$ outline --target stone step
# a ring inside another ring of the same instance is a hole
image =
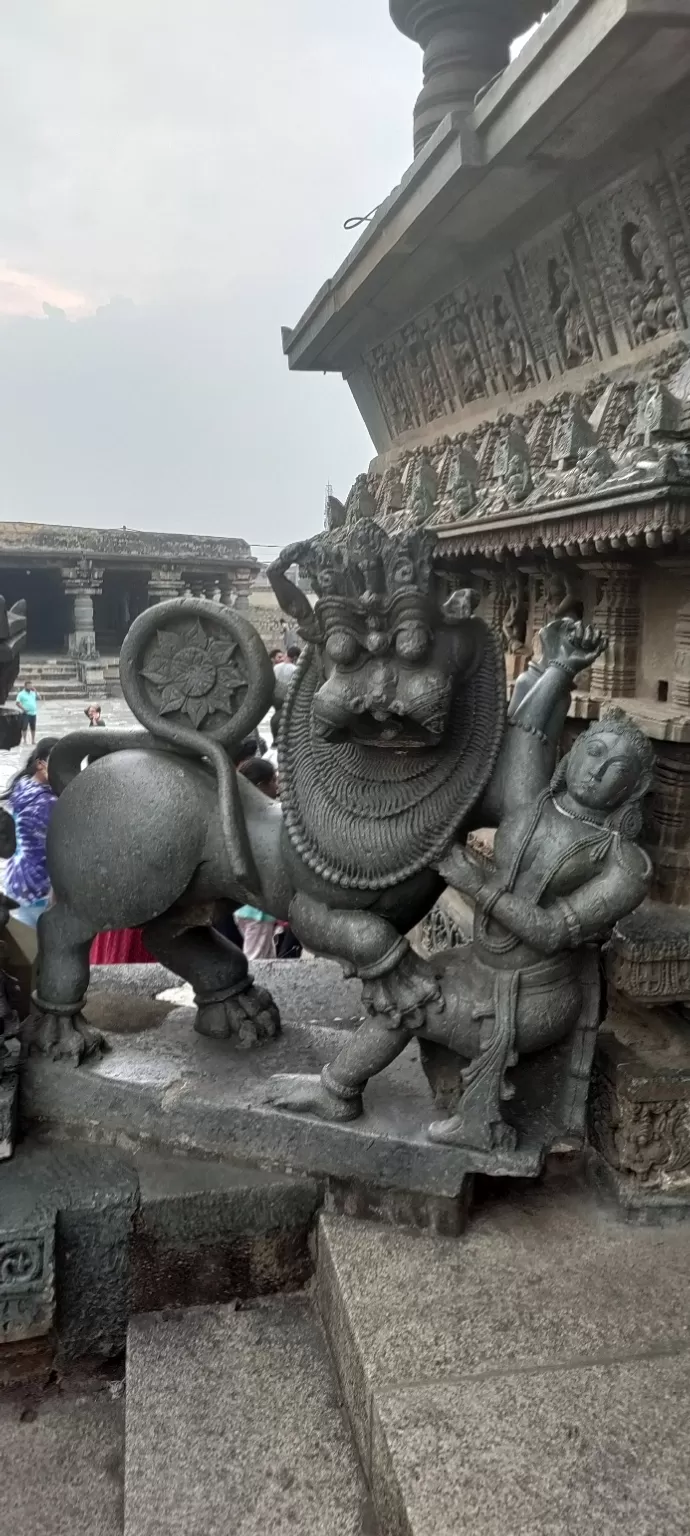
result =
[[[228,1307],[196,1308],[175,1313],[141,1316],[132,1321],[128,1334],[125,1478],[125,1536],[268,1536],[372,1536],[373,1529],[362,1473],[341,1408],[339,1393],[320,1324],[306,1297],[256,1304],[243,1311]]]
[[[690,1422],[690,1322],[687,1309],[690,1227],[632,1227],[596,1205],[591,1196],[558,1180],[528,1191],[497,1192],[462,1239],[431,1238],[331,1216],[320,1218],[316,1294],[383,1536],[590,1536],[593,1530],[617,1536],[686,1536],[690,1503],[690,1466],[686,1449]]]
[[[54,1143],[21,1142],[11,1162],[1,1165],[0,1252],[12,1250],[31,1271],[31,1283],[18,1289],[10,1271],[6,1286],[0,1274],[0,1383],[11,1376],[15,1364],[5,1348],[38,1354],[50,1343],[61,1363],[115,1356],[124,1349],[130,1313],[203,1302],[220,1302],[301,1287],[312,1273],[309,1236],[321,1195],[317,1182],[257,1168],[142,1152],[134,1156],[98,1146],[61,1141]]]
[[[49,1389],[17,1389],[0,1400],[0,1529],[12,1536],[122,1536],[124,1398],[120,1381],[106,1384],[85,1380],[82,1385],[62,1382]]]

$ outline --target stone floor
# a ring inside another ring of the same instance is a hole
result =
[[[60,736],[88,725],[84,716],[85,702],[84,698],[52,700],[39,704],[37,723],[37,741],[46,736]],[[111,699],[103,702],[103,713],[107,725],[119,729],[138,729],[137,722],[123,699]],[[21,746],[11,751],[0,753],[0,793],[4,790],[9,780],[29,755],[30,748]]]
[[[23,1536],[256,1536],[506,1536],[687,1536],[690,1501],[690,1327],[687,1317],[690,1228],[634,1229],[597,1203],[574,1179],[548,1179],[537,1188],[496,1188],[464,1239],[448,1240],[325,1215],[318,1222],[315,1284],[301,1294],[145,1313],[130,1319],[125,1373],[55,1376],[0,1395],[0,1484],[7,1531]]]

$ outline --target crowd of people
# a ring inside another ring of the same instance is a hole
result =
[[[3,891],[16,903],[13,919],[34,929],[51,901],[51,890],[46,851],[47,833],[56,798],[48,779],[48,758],[59,737],[47,736],[35,743],[39,695],[28,678],[15,697],[22,717],[21,740],[24,747],[31,738],[31,751],[25,763],[13,776],[3,797],[15,823],[16,850],[6,865]],[[280,797],[277,739],[280,716],[301,653],[298,646],[290,646],[286,651],[274,650],[270,654],[275,676],[274,708],[270,722],[272,747],[257,732],[243,741],[234,757],[235,769],[261,794],[274,801]],[[217,915],[216,929],[243,949],[248,959],[297,959],[302,953],[301,946],[287,924],[256,908],[245,904],[229,914]],[[125,930],[100,934],[93,942],[91,964],[147,963],[155,958],[147,952],[141,930]],[[105,727],[101,704],[89,704],[84,712],[91,728]]]

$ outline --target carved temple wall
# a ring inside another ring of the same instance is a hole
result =
[[[483,415],[541,393],[546,396],[576,378],[614,370],[620,363],[644,356],[688,326],[690,318],[690,139],[685,137],[670,147],[660,148],[635,171],[580,202],[550,228],[491,259],[482,252],[482,269],[411,317],[405,325],[370,349],[364,359],[392,444],[424,439],[435,425],[479,412]]]

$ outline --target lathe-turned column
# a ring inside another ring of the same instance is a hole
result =
[[[98,659],[94,618],[94,597],[102,592],[103,568],[93,566],[92,562],[85,560],[72,567],[64,568],[61,573],[67,595],[72,598],[72,626],[68,639],[69,653],[79,660]]]
[[[180,570],[167,566],[162,566],[151,570],[148,583],[148,606],[152,607],[163,601],[180,596],[184,590],[184,584]]]
[[[235,574],[233,581],[234,590],[236,594],[235,606],[237,610],[246,613],[249,607],[249,596],[254,580],[254,573],[251,571],[238,570]]]
[[[680,607],[677,613],[674,635],[674,667],[671,691],[672,705],[690,714],[690,599]],[[683,568],[683,573],[687,579],[690,569]]]
[[[451,111],[467,114],[472,111],[477,92],[505,68],[509,61],[510,44],[548,9],[548,0],[390,0],[390,14],[397,28],[423,48],[423,88],[415,106],[414,123],[414,154],[418,154],[444,118]]]
[[[600,700],[619,697],[633,697],[636,691],[642,624],[640,576],[637,569],[619,563],[600,566],[595,573],[598,589],[597,601],[592,621],[608,638],[609,643],[606,651],[594,664],[591,670],[591,698]]]

